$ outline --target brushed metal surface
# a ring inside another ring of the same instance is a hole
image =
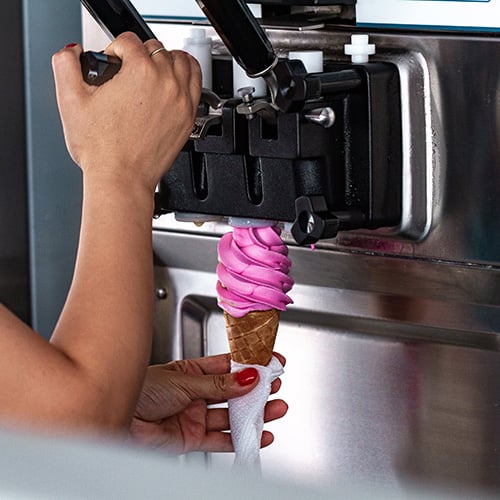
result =
[[[289,415],[267,427],[275,433],[276,443],[262,453],[265,474],[293,481],[333,486],[338,481],[347,477],[403,489],[418,484],[500,491],[500,271],[479,266],[460,266],[443,263],[324,250],[316,251],[295,247],[290,252],[296,284],[291,295],[295,303],[283,314],[276,347],[288,360],[281,393],[290,405]],[[227,351],[224,322],[215,298],[217,237],[156,231],[154,235],[156,262],[156,286],[168,289],[168,299],[156,301],[155,362],[181,357],[193,357]],[[231,456],[210,456],[212,463],[230,465]]]
[[[344,232],[332,240],[319,242],[315,251],[294,246],[289,237],[292,274],[296,282],[292,295],[294,303],[283,316],[276,348],[288,358],[282,393],[291,406],[287,418],[268,427],[276,433],[276,444],[263,452],[265,473],[284,475],[287,479],[332,485],[341,477],[358,478],[405,489],[409,483],[450,485],[463,491],[476,487],[500,492],[500,223],[497,215],[500,211],[500,38],[441,34],[434,35],[393,33],[370,33],[378,49],[374,59],[397,63],[402,81],[404,215],[399,228],[369,232]],[[215,291],[216,246],[219,236],[230,228],[219,220],[197,228],[168,216],[155,222],[154,243],[156,258],[157,286],[169,286],[169,299],[157,303],[157,319],[163,323],[155,336],[157,360],[227,351],[223,320],[216,306]],[[270,31],[275,47],[283,54],[290,49],[324,48],[327,59],[343,60],[343,46],[350,32],[341,29],[303,33]]]
[[[329,244],[333,248],[343,248],[454,261],[479,262],[489,264],[498,263],[500,247],[500,223],[497,215],[500,208],[500,38],[492,36],[475,36],[469,35],[384,33],[368,32],[377,47],[377,55],[372,59],[390,61],[397,64],[403,77],[402,88],[405,154],[404,205],[421,223],[425,206],[427,229],[423,231],[421,241],[415,242],[405,238],[385,237],[382,232],[368,234],[344,232]],[[327,58],[342,60],[343,45],[348,32],[338,30],[311,32],[304,37],[297,37],[291,32],[272,31],[271,35],[274,45],[284,51],[299,44],[325,49]],[[416,80],[404,77],[415,65],[423,77]],[[411,224],[407,218],[402,224]],[[428,196],[422,197],[424,190]]]

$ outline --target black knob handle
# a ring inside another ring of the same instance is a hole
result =
[[[101,52],[86,51],[80,55],[80,61],[82,69],[82,74],[84,79],[88,84],[98,86],[109,80],[118,72],[121,67],[121,60],[118,58],[113,56],[109,56]]]
[[[344,211],[339,211],[333,212],[329,211],[324,197],[320,195],[313,196],[304,196],[297,198],[295,202],[296,218],[291,229],[292,236],[299,245],[309,244],[313,244],[322,239],[332,238],[336,236],[339,230],[346,230],[359,228],[364,226],[365,222],[365,216],[361,211],[356,209]]]
[[[199,5],[219,35],[234,58],[249,75],[259,75],[265,72],[275,64],[277,58],[270,41],[249,8],[243,0],[196,0]]]
[[[340,227],[340,222],[332,213],[328,211],[326,202],[323,196],[314,196],[308,197],[304,196],[297,198],[295,203],[296,207],[296,218],[292,226],[291,232],[296,242],[300,245],[316,243],[319,239],[335,237]]]

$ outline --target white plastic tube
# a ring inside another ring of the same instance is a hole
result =
[[[254,97],[262,97],[266,95],[267,91],[267,86],[263,78],[250,78],[242,68],[237,63],[233,58],[233,97],[239,97],[238,90],[244,87],[255,87]]]
[[[206,36],[206,31],[202,28],[192,28],[189,37],[185,39],[183,49],[197,59],[200,65],[202,73],[202,86],[208,89],[212,89],[212,39]]]
[[[323,52],[318,50],[312,51],[290,51],[288,57],[291,60],[300,60],[303,62],[306,69],[308,73],[316,73],[323,72]]]

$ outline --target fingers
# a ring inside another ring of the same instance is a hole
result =
[[[256,387],[259,377],[258,371],[252,367],[235,373],[220,375],[193,376],[185,375],[179,378],[178,384],[183,386],[185,392],[189,394],[192,401],[199,399],[203,399],[210,403],[215,403],[242,396],[246,394]]]
[[[72,98],[85,91],[86,86],[83,79],[80,61],[80,54],[83,52],[81,46],[77,44],[70,44],[52,56],[52,64],[58,101],[61,102]]]
[[[230,362],[230,354],[221,354],[219,355],[210,356],[188,360],[181,360],[170,362],[162,366],[167,370],[178,371],[185,373],[202,374],[214,374],[212,375],[229,373],[231,367]]]
[[[234,449],[230,434],[225,431],[229,431],[229,423],[228,410],[223,408],[210,409],[207,415],[207,431],[198,451],[213,452],[232,452]],[[264,421],[269,422],[283,417],[286,413],[288,409],[288,405],[283,400],[275,400],[267,403],[264,415]],[[261,441],[261,447],[269,446],[274,440],[273,434],[268,431],[263,431]]]
[[[225,431],[229,430],[229,416],[227,408],[213,408],[208,411],[207,416],[207,431]],[[270,422],[281,418],[285,416],[288,410],[288,404],[284,401],[279,399],[277,400],[269,401],[266,405],[264,413],[264,422]]]
[[[206,434],[205,438],[200,445],[199,449],[192,451],[210,452],[221,453],[234,452],[234,448],[230,434],[221,432],[211,432]],[[263,431],[261,439],[261,447],[263,448],[269,446],[274,441],[274,437],[272,433],[268,431]]]
[[[261,439],[261,447],[263,448],[268,446],[274,442],[274,436],[271,432],[267,431],[263,431]]]
[[[233,452],[234,448],[230,434],[222,432],[208,432],[205,436],[199,447],[196,451],[207,452]]]
[[[246,369],[229,374],[230,366],[230,356],[226,354],[188,360],[179,360],[155,367],[157,369],[182,373],[188,375],[194,375],[194,377],[180,379],[178,383],[183,385],[193,399],[201,398],[205,399],[210,403],[221,403],[231,398],[241,396],[249,392],[256,386],[258,379],[258,372],[252,368]],[[278,392],[281,386],[281,379],[278,378],[271,383],[271,394]],[[282,355],[276,354],[283,365],[287,362]],[[202,378],[198,375],[208,375]]]
[[[273,355],[278,358],[278,359],[284,368],[286,364],[286,358],[281,354],[277,352],[273,352]]]
[[[157,66],[165,71],[171,72],[174,63],[172,53],[166,49],[160,41],[156,40],[148,40],[144,45],[147,50],[151,62]]]
[[[230,354],[227,353],[221,354],[186,360],[179,360],[160,365],[169,370],[180,371],[184,373],[211,374],[221,374],[228,373],[231,368],[231,361]],[[284,367],[286,364],[286,358],[279,353],[275,352],[273,353]]]
[[[186,52],[177,50],[171,52],[175,73],[178,78],[188,78],[189,86],[188,84],[188,89],[193,105],[193,114],[195,114],[198,106],[201,93],[201,88],[202,78],[200,65],[196,59]]]
[[[281,387],[281,379],[277,378],[279,379],[274,380],[271,385],[271,394],[276,394],[274,393],[278,392]]]
[[[126,32],[119,35],[104,51],[108,55],[112,55],[122,59],[122,65],[125,65],[135,58],[142,58],[149,55],[148,49],[146,47],[139,38],[138,36],[131,32]]]

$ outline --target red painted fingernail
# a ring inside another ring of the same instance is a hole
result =
[[[254,368],[248,368],[236,373],[236,379],[239,385],[242,386],[247,386],[253,384],[258,377],[258,371]]]
[[[64,47],[66,48],[70,48],[74,47],[78,45],[77,43],[72,43],[68,44]]]

